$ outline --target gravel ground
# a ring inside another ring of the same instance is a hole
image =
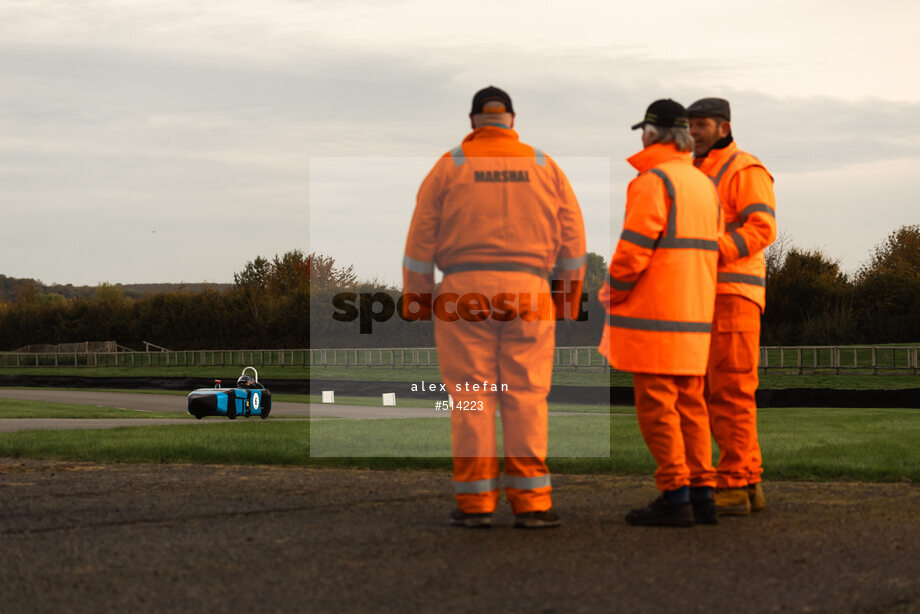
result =
[[[554,475],[556,508],[565,522],[558,530],[516,531],[504,503],[493,529],[474,531],[449,527],[445,519],[453,505],[447,472],[153,464],[97,464],[0,458],[0,611],[6,614],[25,612],[652,612],[920,612],[920,487],[906,483],[885,484],[777,482],[767,484],[768,510],[750,517],[723,520],[719,525],[677,529],[633,528],[623,523],[623,514],[655,496],[651,478]]]

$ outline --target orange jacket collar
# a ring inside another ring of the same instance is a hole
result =
[[[641,173],[646,171],[664,162],[676,160],[691,163],[691,154],[688,152],[679,152],[673,142],[664,144],[657,143],[647,147],[626,160]]]
[[[512,138],[519,141],[519,136],[517,132],[510,128],[504,128],[497,126],[486,125],[476,129],[465,137],[463,140],[464,143],[477,139],[488,138]]]
[[[738,151],[738,144],[733,140],[729,145],[721,149],[713,149],[708,152],[706,156],[694,160],[694,165],[708,175],[714,175],[728,159]],[[714,168],[713,172],[708,172]]]

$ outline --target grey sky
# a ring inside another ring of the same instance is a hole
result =
[[[639,149],[638,135],[627,129],[656,97],[672,97],[687,104],[698,97],[718,94],[732,100],[737,142],[763,160],[776,179],[779,225],[798,246],[821,248],[852,271],[888,233],[903,224],[920,223],[917,212],[920,92],[913,63],[920,48],[911,30],[920,9],[912,2],[772,2],[715,2],[702,9],[685,2],[663,2],[667,20],[648,19],[641,6],[621,7],[613,3],[566,2],[566,12],[543,10],[533,3],[328,3],[279,0],[204,2],[75,1],[62,3],[15,0],[0,4],[0,194],[5,228],[0,273],[62,283],[187,281],[229,281],[247,260],[295,249],[321,249],[343,264],[354,264],[360,277],[396,282],[416,187],[436,158],[467,135],[469,102],[474,90],[490,83],[506,88],[514,99],[520,136],[558,159],[571,178],[592,230],[620,225],[626,184],[634,173],[624,159]],[[390,165],[393,181],[367,183]],[[611,245],[589,237],[589,250],[608,251]],[[334,181],[344,181],[349,189],[328,190]]]

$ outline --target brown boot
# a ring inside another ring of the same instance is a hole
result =
[[[747,487],[739,488],[726,488],[716,489],[714,497],[715,501],[716,510],[719,515],[732,516],[745,516],[750,514],[751,510],[751,502],[749,496]]]
[[[766,505],[765,496],[763,491],[762,484],[758,482],[758,483],[748,485],[747,490],[750,502],[751,511],[756,512],[763,510]]]

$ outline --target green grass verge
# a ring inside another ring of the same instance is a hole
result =
[[[43,418],[73,418],[88,419],[111,418],[193,418],[185,412],[156,412],[91,406],[61,403],[25,400],[5,399],[0,398],[0,419]]]
[[[563,412],[590,413],[604,414],[611,413],[635,413],[634,407],[591,404],[578,404],[572,403],[550,402],[548,406],[550,411]],[[342,405],[371,406],[378,407],[382,406],[381,396],[370,397],[337,395],[335,397],[335,404]],[[436,399],[413,399],[398,395],[397,405],[403,407],[435,408]],[[322,404],[321,395],[272,395],[273,400]]]
[[[337,466],[389,469],[449,468],[447,419],[358,420],[327,419],[310,422],[277,420],[216,423],[205,427],[183,426],[137,427],[88,431],[31,431],[0,434],[0,456],[119,462],[178,462]],[[844,479],[875,481],[920,480],[920,410],[787,408],[760,411],[760,434],[767,479],[835,480]],[[641,438],[635,418],[630,416],[551,416],[550,465],[553,471],[572,473],[607,473],[651,475],[655,465]],[[609,453],[594,457],[565,457],[561,454],[602,452],[609,444]],[[324,458],[317,453],[353,453]],[[426,455],[408,458],[407,451]]]
[[[62,387],[44,387],[22,386],[11,386],[9,387],[0,387],[0,390],[32,390],[61,391],[92,392],[126,393],[135,394],[151,394],[181,396],[187,396],[190,391],[169,390],[159,389],[128,389],[106,388]]]
[[[920,388],[920,376],[906,375],[888,375],[828,374],[800,375],[770,373],[759,375],[761,389],[814,388],[828,388],[850,390],[874,390]]]
[[[306,381],[312,378],[319,380],[372,381],[409,383],[417,383],[423,380],[430,383],[441,382],[439,368],[400,368],[394,369],[386,367],[315,367],[311,368],[295,367],[265,367],[258,370],[260,380],[267,382],[271,380],[299,380]],[[200,378],[202,386],[212,385],[213,379],[221,379],[228,385],[234,382],[240,371],[238,367],[178,367],[131,367],[31,368],[0,368],[0,375],[106,377],[171,377]],[[565,368],[554,371],[553,383],[559,385],[603,386],[608,385],[631,386],[632,375],[602,371],[578,371]]]
[[[192,377],[206,380],[221,379],[228,383],[234,383],[242,371],[242,367],[236,366],[217,367],[175,366],[140,366],[134,367],[113,366],[109,367],[8,367],[0,368],[0,375],[80,376],[85,377]],[[306,367],[279,367],[275,366],[261,367],[256,366],[260,379],[301,379],[306,380],[310,378],[310,369]]]
[[[310,373],[314,379],[362,380],[373,381],[389,381],[405,383],[418,383],[423,380],[428,383],[441,382],[440,373],[437,367],[429,368],[405,368],[399,367],[395,369],[386,367],[312,367]],[[570,368],[565,367],[554,370],[552,384],[561,385],[600,386],[611,385],[611,376],[615,376],[619,380],[628,381],[630,386],[632,380],[631,375],[619,373],[612,374],[605,370],[577,370]]]

